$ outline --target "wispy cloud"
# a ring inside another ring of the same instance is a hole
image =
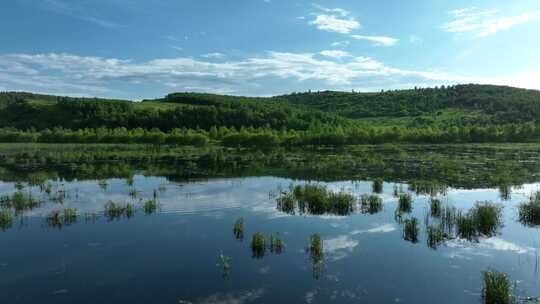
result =
[[[351,57],[352,55],[348,52],[340,50],[324,50],[320,52],[320,55],[333,58],[338,58]]]
[[[225,56],[224,54],[217,52],[212,52],[214,53],[210,53],[202,55],[201,56],[201,57],[206,58],[217,59],[224,58]]]
[[[477,8],[473,7],[450,11],[449,14],[453,16],[454,19],[441,26],[444,31],[453,33],[472,32],[479,38],[483,38],[518,25],[524,24],[535,21],[540,21],[540,11],[527,12],[514,16],[501,16],[498,11],[493,9],[489,10],[480,10]]]
[[[107,28],[114,28],[121,27],[121,25],[117,23],[103,18],[99,16],[95,15],[88,9],[80,5],[74,3],[74,1],[52,0],[44,0],[41,2],[36,2],[40,8],[59,14],[65,15],[74,18],[96,24],[96,25]]]
[[[388,37],[382,36],[375,36],[355,35],[351,35],[352,38],[360,40],[365,40],[373,42],[377,45],[388,46],[393,46],[397,44],[399,40],[395,38]]]
[[[311,25],[315,25],[318,29],[327,31],[331,32],[335,32],[345,34],[349,34],[352,30],[360,28],[360,23],[353,18],[344,19],[344,18],[334,15],[321,14],[316,16],[314,20],[310,22]]]
[[[349,45],[350,43],[350,41],[346,40],[342,40],[344,41],[337,41],[332,43],[331,46],[334,47],[345,47]]]

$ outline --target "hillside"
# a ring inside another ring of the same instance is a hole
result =
[[[0,141],[91,142],[165,142],[186,143],[218,140],[229,145],[336,145],[366,143],[380,143],[419,142],[423,143],[540,141],[540,91],[485,85],[459,85],[448,87],[390,91],[375,93],[336,92],[330,91],[299,93],[265,98],[193,93],[174,93],[161,98],[137,102],[92,98],[78,98],[11,92],[0,93],[0,128],[6,128],[0,136]],[[58,131],[54,134],[46,133],[53,128],[73,130],[89,129],[83,134],[70,131]],[[192,138],[193,133],[206,139]],[[30,130],[24,134],[15,130]]]

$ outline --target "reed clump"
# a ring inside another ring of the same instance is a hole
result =
[[[375,193],[379,194],[383,192],[383,186],[384,182],[383,179],[379,178],[378,178],[373,181],[372,188],[373,193]]]
[[[46,220],[47,224],[53,227],[62,228],[63,226],[67,226],[72,224],[76,222],[78,218],[78,214],[76,209],[70,208],[63,208],[65,209],[57,210],[53,211],[46,216]]]
[[[482,291],[483,301],[487,304],[506,304],[515,303],[515,298],[513,294],[514,284],[506,273],[499,272],[494,270],[489,270],[482,273],[484,283],[484,287]]]
[[[457,235],[470,240],[482,235],[490,237],[494,235],[502,224],[502,207],[489,201],[485,201],[483,202],[476,202],[474,207],[466,213],[458,213],[456,221]]]
[[[353,212],[356,199],[353,195],[344,191],[336,192],[328,190],[325,186],[307,184],[309,185],[299,185],[288,191],[282,192],[276,199],[278,210],[291,214],[295,214],[298,209],[299,214],[306,213],[319,215],[329,213],[339,215],[347,215]]]
[[[235,222],[233,228],[233,233],[236,239],[239,240],[243,240],[244,236],[244,219],[242,218],[238,218]]]
[[[265,237],[262,233],[256,232],[252,237],[251,245],[252,255],[253,257],[258,259],[263,258],[266,252],[266,241]]]
[[[4,210],[0,210],[0,229],[5,230],[11,228],[13,221],[13,212],[9,209],[2,209]]]
[[[441,200],[435,198],[431,198],[430,201],[430,208],[431,216],[432,216],[436,218],[440,218],[441,216],[442,208],[442,204]]]
[[[531,195],[531,196],[528,202],[523,203],[519,205],[519,221],[525,225],[532,226],[536,226],[540,225],[540,191]]]
[[[270,236],[270,252],[274,254],[281,254],[283,251],[284,247],[284,243],[279,233],[275,233]]]
[[[316,233],[311,235],[309,240],[309,244],[306,250],[310,254],[310,258],[312,263],[313,271],[313,276],[315,279],[319,279],[321,274],[322,268],[322,264],[324,256],[323,249],[323,241],[320,234]]]
[[[373,195],[363,194],[360,199],[361,204],[360,202],[362,212],[365,213],[371,214],[375,214],[383,210],[383,203],[382,199],[378,196],[377,195]]]
[[[417,243],[418,241],[419,230],[418,219],[413,217],[414,218],[404,220],[403,237],[404,239],[413,243]]]
[[[16,212],[22,212],[28,210],[30,210],[36,208],[40,205],[40,201],[31,195],[31,193],[26,194],[21,191],[16,191],[11,197],[9,201],[10,207],[14,208]]]
[[[398,212],[401,213],[410,213],[412,210],[412,198],[411,194],[407,193],[400,195],[398,201]]]
[[[427,229],[427,243],[428,247],[433,249],[437,249],[439,245],[443,243],[445,241],[451,237],[445,232],[445,231],[442,227],[428,226]]]
[[[144,213],[148,215],[156,212],[158,208],[158,204],[157,200],[153,199],[152,199],[145,201],[143,208]]]
[[[105,216],[109,221],[122,218],[123,217],[129,218],[133,217],[135,210],[135,209],[134,205],[130,203],[124,204],[117,203],[113,201],[109,201],[105,204],[105,208],[104,212]]]

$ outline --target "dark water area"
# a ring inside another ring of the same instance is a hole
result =
[[[69,180],[60,175],[44,178],[38,183],[28,183],[33,178],[7,178],[14,168],[7,165],[0,186],[0,197],[12,198],[18,192],[40,204],[18,210],[4,201],[2,210],[13,210],[11,221],[0,229],[0,303],[359,303],[482,303],[482,272],[491,269],[507,273],[516,283],[515,294],[519,300],[540,295],[539,261],[540,227],[519,222],[519,205],[540,189],[540,180],[517,185],[464,187],[446,186],[443,180],[422,183],[379,179],[334,178],[326,181],[280,176],[211,177],[183,179],[140,171],[126,177],[70,176]],[[454,234],[434,246],[429,245],[427,229],[439,221],[430,214],[432,199],[439,199],[442,205],[464,213],[473,208],[478,201],[488,201],[501,208],[500,224],[493,234],[467,239]],[[277,200],[295,186],[317,185],[332,193],[347,194],[354,198],[353,208],[347,214],[287,212],[277,206]],[[383,207],[372,212],[362,212],[361,197],[366,194],[379,196]],[[404,233],[405,221],[413,218],[418,220],[417,241],[406,240]],[[315,234],[321,235],[322,253],[316,262],[310,250],[310,238]],[[261,254],[255,256],[251,242],[255,233],[262,233],[267,243]],[[411,194],[412,209],[398,218],[400,195]],[[272,250],[269,239],[277,235],[283,243],[281,250]],[[241,218],[243,222],[241,235],[233,233],[234,223]],[[77,214],[70,218],[61,211],[72,210]],[[108,202],[114,202],[120,208],[113,212]]]

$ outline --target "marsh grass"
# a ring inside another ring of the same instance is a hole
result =
[[[403,194],[402,193],[399,197],[398,204],[397,213],[401,214],[404,213],[410,213],[412,210],[412,198],[411,194],[407,193]]]
[[[372,184],[372,192],[375,193],[379,194],[382,193],[383,189],[384,182],[383,179],[379,178],[378,178],[374,180]]]
[[[429,248],[436,249],[438,248],[438,246],[448,239],[449,239],[449,235],[446,233],[444,229],[439,226],[439,227],[432,226],[428,226],[427,229],[427,244]]]
[[[379,196],[375,195],[372,195],[364,194],[360,197],[360,201],[361,209],[362,213],[373,214],[375,214],[383,210],[383,204],[382,200]]]
[[[275,233],[270,236],[270,252],[274,254],[280,254],[282,253],[284,248],[284,244],[281,238],[279,233]]]
[[[404,239],[413,243],[418,243],[419,228],[418,219],[413,217],[414,218],[404,220],[403,237]]]
[[[11,228],[13,221],[13,214],[12,210],[8,209],[2,209],[4,210],[0,210],[0,229],[3,230],[3,231],[8,229]]]
[[[110,221],[122,218],[123,217],[129,218],[133,217],[135,210],[134,205],[129,203],[125,204],[115,203],[117,202],[112,201],[108,201],[105,205],[104,216]]]
[[[310,259],[312,263],[313,271],[313,276],[315,279],[319,279],[322,271],[322,266],[324,255],[324,246],[323,241],[319,233],[315,233],[310,236],[308,247],[307,246],[306,250],[310,255]]]
[[[301,214],[306,213],[318,215],[326,214],[347,215],[353,212],[355,207],[356,199],[353,195],[344,191],[336,192],[330,191],[325,186],[308,184],[306,185],[300,185],[293,187],[288,191],[282,191],[276,199],[277,207],[278,210],[291,214],[295,214],[297,210]]]
[[[238,218],[235,222],[233,228],[233,233],[236,239],[239,240],[243,240],[244,236],[244,219],[242,218]]]
[[[220,263],[223,269],[223,274],[226,275],[228,274],[231,268],[231,262],[230,264],[231,259],[230,257],[225,255],[222,253],[220,253],[219,258]]]
[[[148,200],[144,203],[143,208],[144,213],[148,215],[156,212],[159,206],[157,200],[153,199],[149,199],[151,200]]]
[[[70,208],[64,208],[66,209],[57,210],[53,211],[46,216],[46,221],[48,225],[53,227],[60,228],[76,223],[78,218],[78,214],[76,209]]]
[[[482,273],[484,283],[484,287],[482,291],[482,296],[485,304],[506,304],[515,303],[515,298],[513,294],[513,290],[515,289],[515,285],[507,274],[493,270],[489,270]]]
[[[26,194],[21,191],[16,191],[11,197],[10,201],[10,205],[14,208],[16,212],[21,212],[39,207],[40,203],[41,202],[34,197],[33,197],[31,193]]]
[[[518,207],[519,209],[519,221],[523,224],[529,226],[536,226],[540,225],[540,191],[531,195],[531,196],[528,202],[520,204]]]
[[[476,238],[481,235],[491,237],[497,233],[498,228],[502,226],[502,208],[501,206],[488,201],[481,202],[476,202],[473,208],[472,208],[466,213],[458,212],[456,220],[456,228],[458,236],[464,238],[471,240]]]
[[[266,241],[265,237],[262,233],[256,232],[252,237],[251,244],[252,256],[257,259],[259,259],[263,258],[266,252]]]
[[[436,218],[440,218],[441,217],[442,209],[442,204],[441,200],[435,198],[431,198],[430,201],[430,208],[431,216]]]

